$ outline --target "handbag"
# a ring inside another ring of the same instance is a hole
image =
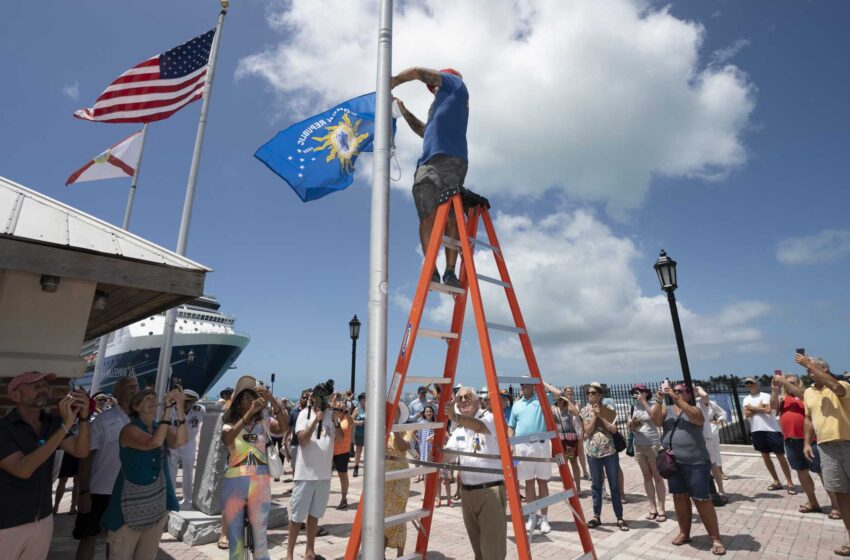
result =
[[[282,460],[279,453],[279,448],[277,444],[272,442],[272,437],[264,421],[263,425],[268,441],[266,452],[267,456],[269,473],[272,478],[282,478],[284,469]]]
[[[619,432],[614,432],[612,435],[613,443],[618,454],[623,451],[627,448],[627,444],[626,440],[623,435]]]
[[[152,483],[144,485],[134,483],[129,480],[122,464],[122,472],[124,477],[121,495],[121,509],[126,525],[137,531],[142,531],[150,528],[157,524],[166,513],[166,484],[163,472],[163,452],[160,448],[160,464],[157,479]]]
[[[627,437],[626,454],[630,457],[635,457],[634,440],[634,433],[630,432]]]
[[[677,464],[672,449],[673,436],[683,413],[683,411],[676,420],[673,427],[670,438],[670,449],[662,449],[656,456],[656,464],[659,475],[665,479],[669,479],[678,472]]]

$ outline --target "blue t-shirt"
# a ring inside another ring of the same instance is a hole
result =
[[[521,436],[536,433],[546,432],[546,426],[538,398],[535,394],[531,399],[527,400],[524,398],[514,402],[508,423],[509,427],[513,428],[516,436]]]
[[[466,138],[469,110],[469,97],[467,89],[461,78],[450,73],[441,73],[442,83],[430,108],[425,130],[422,155],[417,165],[425,163],[436,155],[446,155],[460,158],[464,160],[468,160],[467,142]]]

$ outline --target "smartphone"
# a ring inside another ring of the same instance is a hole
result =
[[[796,355],[797,354],[805,355],[806,353],[805,348],[797,348],[795,351]]]
[[[783,375],[782,370],[778,369],[777,368],[774,372],[775,377],[776,376],[780,376],[781,377]]]
[[[172,390],[177,389],[181,389],[182,391],[182,378],[172,377],[171,382],[171,388]]]
[[[257,379],[256,382],[256,387],[262,387],[264,386],[264,382],[261,380]]]
[[[662,392],[666,392],[670,387],[670,383],[668,379],[666,379],[661,382],[660,387],[660,388]]]
[[[68,382],[68,388],[69,394],[73,393],[77,388],[75,384],[73,379],[69,379]]]

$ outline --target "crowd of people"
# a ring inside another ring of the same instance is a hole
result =
[[[510,437],[547,432],[542,407],[550,407],[576,490],[581,495],[582,480],[589,480],[593,514],[587,517],[588,528],[602,526],[604,499],[610,500],[618,530],[628,531],[620,454],[631,455],[639,467],[649,510],[645,519],[661,524],[667,520],[667,494],[671,495],[679,531],[671,544],[682,546],[691,541],[693,507],[712,542],[712,553],[725,554],[715,506],[727,502],[718,434],[727,416],[703,387],[663,383],[657,392],[637,383],[629,392],[633,402],[627,418],[620,418],[602,383],[588,383],[582,404],[571,389],[544,384],[554,404],[540,402],[533,385],[522,385],[517,396],[506,390],[498,395],[505,418],[495,418],[488,391],[457,385],[443,412],[448,424],[435,507],[459,503],[475,559],[505,559],[507,542],[506,492],[496,436],[496,422],[504,422]],[[64,484],[52,494],[54,479],[74,478],[76,517],[73,531],[79,560],[93,559],[98,538],[105,535],[111,559],[154,559],[169,512],[191,508],[196,439],[205,411],[195,392],[175,387],[160,404],[153,390],[140,388],[135,377],[121,377],[113,387],[113,396],[92,398],[76,387],[58,402],[59,415],[48,411],[50,373],[28,372],[14,377],[7,388],[15,409],[0,420],[0,493],[17,507],[0,509],[0,559],[46,559]],[[316,537],[328,533],[319,523],[328,507],[333,470],[339,476],[341,495],[337,510],[349,509],[349,464],[354,457],[353,476],[359,477],[366,419],[365,394],[332,392],[328,385],[303,390],[297,403],[274,397],[268,387],[250,376],[242,376],[234,388],[222,392],[223,419],[220,440],[228,456],[222,487],[222,537],[218,544],[234,559],[244,557],[244,515],[252,528],[253,558],[268,559],[267,526],[272,494],[271,483],[282,475],[272,451],[293,470],[286,558],[293,559],[299,531],[306,530],[305,559],[323,558],[315,550]],[[745,380],[744,416],[750,420],[753,449],[760,453],[772,480],[768,490],[797,494],[791,472],[795,472],[807,501],[798,508],[801,514],[821,513],[813,472],[830,496],[829,518],[844,520],[850,538],[850,383],[832,374],[826,361],[800,354],[795,357],[812,383],[805,388],[802,377],[777,371],[767,394],[752,377]],[[438,417],[439,387],[421,387],[395,420],[424,424],[393,435],[386,444],[387,472],[436,460],[434,423]],[[532,441],[513,445],[517,476],[527,504],[549,495],[553,448],[547,443]],[[386,515],[405,511],[412,483],[422,481],[403,478],[387,481],[385,500]],[[385,546],[403,556],[407,533],[404,524],[386,528]],[[525,519],[529,535],[551,531],[546,507]],[[176,470],[182,468],[182,502],[177,497]],[[834,550],[837,556],[850,556],[850,544]],[[781,468],[785,485],[774,466],[774,456]]]

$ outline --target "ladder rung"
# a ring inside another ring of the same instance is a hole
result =
[[[412,423],[397,424],[393,424],[391,430],[393,432],[401,432],[418,431],[426,429],[442,429],[445,427],[443,423],[439,422],[410,422]]]
[[[507,288],[511,288],[511,284],[503,281],[499,279],[480,274],[476,274],[477,278],[482,281],[501,286]]]
[[[447,384],[451,383],[451,379],[443,377],[434,377],[414,376],[410,376],[405,378],[405,384],[429,385],[430,384],[440,385]]]
[[[429,290],[439,292],[450,294],[465,294],[465,289],[461,288],[450,286],[437,282],[432,281],[429,286]]]
[[[497,248],[477,238],[471,237],[469,239],[470,244],[474,247],[476,246],[480,246],[484,248],[489,249],[496,253],[501,252]],[[463,248],[461,242],[447,236],[443,236],[442,241],[444,245],[450,246],[459,249]]]
[[[541,383],[541,379],[537,378],[525,376],[517,376],[513,377],[498,377],[498,384],[509,384],[532,385],[536,385]]]
[[[386,471],[385,476],[385,480],[394,480],[413,477],[414,476],[424,475],[437,472],[437,469],[433,467],[425,467],[420,466],[409,468],[390,471]]]
[[[397,558],[396,560],[422,560],[422,555],[417,552],[413,552]]]
[[[558,435],[553,431],[534,433],[522,436],[516,436],[509,438],[509,444],[514,445],[519,443],[536,442],[545,442],[555,438]]]
[[[486,325],[488,329],[499,330],[521,334],[525,334],[525,330],[526,329],[514,326],[491,323],[487,322]]]
[[[384,523],[385,528],[397,525],[430,516],[431,512],[425,509],[417,509],[419,510],[414,510],[395,515],[385,518]]]
[[[565,501],[574,495],[573,489],[567,489],[556,494],[552,494],[546,497],[534,501],[523,506],[522,510],[524,516],[540,510],[544,508],[562,501]]]
[[[421,336],[440,339],[457,339],[459,334],[445,331],[441,331],[430,329],[419,329],[418,334]]]

